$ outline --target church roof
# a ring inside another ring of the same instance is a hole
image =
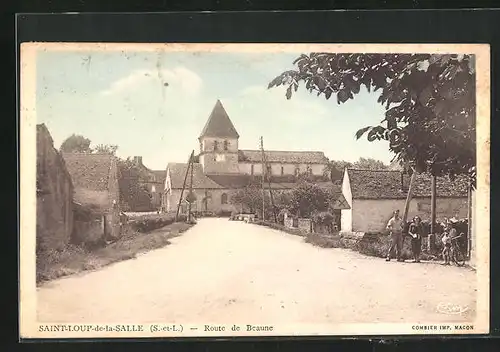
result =
[[[371,170],[347,169],[353,199],[405,199],[407,196],[407,191],[409,184],[409,177],[399,171],[385,170]],[[457,177],[453,182],[447,177],[436,177],[436,183],[437,197],[443,197],[456,198],[467,197],[467,192],[468,184],[465,177]],[[431,176],[428,174],[418,174],[415,180],[413,195],[415,197],[431,197]]]
[[[281,163],[289,163],[308,164],[313,163],[326,164],[328,161],[327,157],[325,156],[323,152],[315,151],[278,151],[266,150],[265,155],[268,162],[272,163],[276,162]],[[239,154],[238,157],[240,162],[262,162],[262,152],[259,150],[239,150]]]
[[[171,187],[173,189],[182,189],[186,173],[188,170],[188,163],[170,163],[167,165],[167,169],[170,175]],[[198,189],[217,189],[222,187],[206,176],[203,172],[203,166],[199,163],[194,163],[193,174],[193,188]],[[189,187],[190,181],[190,175],[189,173],[186,183],[186,187]]]
[[[223,106],[219,99],[217,101],[209,117],[209,118],[202,131],[200,137],[215,137],[236,138],[240,138],[236,130]]]

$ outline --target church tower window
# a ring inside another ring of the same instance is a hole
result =
[[[226,140],[224,140],[224,150],[227,151],[228,149],[228,141]]]

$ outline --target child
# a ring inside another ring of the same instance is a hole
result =
[[[443,251],[442,253],[444,261],[443,265],[450,265],[451,249],[451,238],[450,233],[448,228],[447,231],[445,231],[441,240],[444,245]]]

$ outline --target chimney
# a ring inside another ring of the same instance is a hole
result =
[[[142,156],[134,156],[134,162],[137,166],[141,166],[142,164]]]

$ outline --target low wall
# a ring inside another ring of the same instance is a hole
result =
[[[311,219],[305,218],[299,218],[298,221],[298,229],[309,233],[311,232]]]

